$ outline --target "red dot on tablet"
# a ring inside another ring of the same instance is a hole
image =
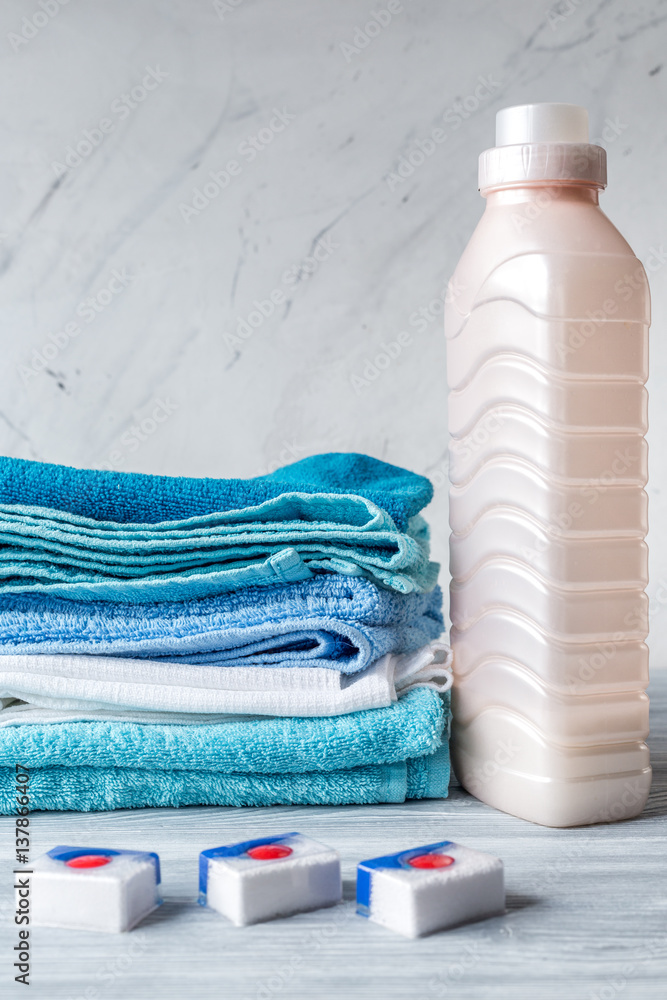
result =
[[[73,868],[82,869],[94,868],[104,866],[110,862],[110,858],[102,855],[81,855],[70,859],[65,862],[66,865]]]
[[[292,848],[277,844],[265,844],[263,845],[258,845],[249,849],[246,853],[255,860],[273,860],[283,858],[289,856],[292,852]]]
[[[408,864],[413,867],[420,869],[434,869],[447,867],[454,863],[454,858],[448,855],[434,853],[415,856],[409,860]]]

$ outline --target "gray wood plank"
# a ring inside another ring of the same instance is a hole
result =
[[[266,809],[195,808],[126,811],[102,814],[35,814],[32,818],[33,856],[61,842],[158,850],[162,860],[165,904],[130,935],[113,936],[34,929],[31,996],[48,1000],[111,1000],[131,998],[235,997],[239,1000],[394,998],[559,998],[643,1000],[667,995],[667,906],[665,852],[667,797],[667,671],[657,673],[651,687],[653,788],[645,814],[635,822],[571,830],[548,830],[496,812],[454,788],[448,801],[367,807],[327,808],[285,807]],[[509,902],[507,915],[414,942],[405,940],[354,915],[354,864],[365,857],[449,837],[504,858]],[[337,846],[343,855],[346,901],[339,907],[240,930],[195,905],[198,852],[207,846],[295,828]],[[4,859],[0,879],[3,918],[0,979],[16,992],[11,966],[15,933],[9,919],[13,820],[0,819]]]

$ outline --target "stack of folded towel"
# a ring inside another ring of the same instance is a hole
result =
[[[442,640],[442,595],[436,584],[438,566],[429,560],[428,530],[420,512],[432,497],[429,480],[364,455],[334,454],[311,457],[266,476],[245,480],[188,479],[75,469],[0,457],[0,812],[15,812],[15,766],[30,770],[31,809],[84,810],[195,804],[363,803],[446,796],[448,784],[449,649]]]

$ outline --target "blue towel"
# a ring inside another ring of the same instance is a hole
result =
[[[11,766],[17,761],[29,769],[46,766],[123,767],[162,771],[193,770],[266,774],[340,770],[369,765],[392,763],[434,752],[440,746],[446,719],[446,697],[428,688],[415,688],[389,707],[365,710],[341,716],[317,717],[258,717],[230,716],[228,721],[209,724],[188,724],[82,721],[0,727],[0,766]]]
[[[178,807],[192,805],[233,806],[310,805],[335,805],[403,802],[407,799],[447,798],[450,772],[448,747],[445,743],[440,750],[430,756],[384,765],[374,765],[339,771],[265,775],[223,774],[219,772],[183,771],[168,772],[112,768],[46,768],[32,772],[30,784],[31,810],[66,811],[84,812],[147,807]],[[0,768],[0,813],[15,813],[16,772],[13,768]]]
[[[312,578],[314,571],[368,577],[400,593],[424,592],[434,588],[439,567],[429,561],[428,527],[419,514],[410,518],[407,533],[399,532],[387,513],[368,500],[357,496],[288,493],[254,507],[192,517],[186,520],[149,523],[103,521],[45,507],[0,504],[0,593],[35,592],[79,600],[116,600],[137,602],[199,598],[247,587]]]
[[[410,652],[439,637],[444,628],[440,587],[427,594],[400,596],[379,588],[364,579],[321,574],[308,581],[271,587],[253,587],[239,592],[196,601],[130,605],[112,602],[83,603],[34,594],[0,595],[0,654],[74,654],[160,658],[180,663],[217,664],[229,666],[325,666],[348,674],[363,670],[387,652]]]
[[[113,722],[70,722],[16,726],[0,730],[0,811],[10,813],[15,810],[15,763],[30,771],[31,808],[80,810],[201,803],[239,805],[266,805],[278,802],[332,802],[401,801],[407,797],[444,797],[449,775],[448,747],[442,741],[449,710],[449,698],[426,688],[416,688],[388,708],[368,710],[337,717],[236,719],[211,725],[146,724]]]
[[[410,519],[430,502],[433,493],[431,483],[424,477],[364,455],[330,453],[306,458],[267,475],[248,479],[222,479],[155,476],[132,473],[79,469],[18,459],[0,457],[0,503],[45,507],[99,520],[154,523],[255,506],[286,493],[354,494],[366,498],[388,513],[400,531],[406,531]]]

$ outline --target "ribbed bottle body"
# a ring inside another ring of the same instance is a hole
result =
[[[451,611],[455,674],[453,749],[456,774],[469,791],[500,809],[545,825],[566,826],[627,818],[640,812],[648,794],[651,773],[645,739],[648,731],[647,575],[647,444],[647,401],[649,294],[644,269],[597,207],[572,195],[560,219],[556,203],[526,232],[510,225],[520,200],[496,206],[481,224],[452,281],[446,319],[450,441]],[[583,226],[593,218],[587,237],[576,236],[578,215]]]

